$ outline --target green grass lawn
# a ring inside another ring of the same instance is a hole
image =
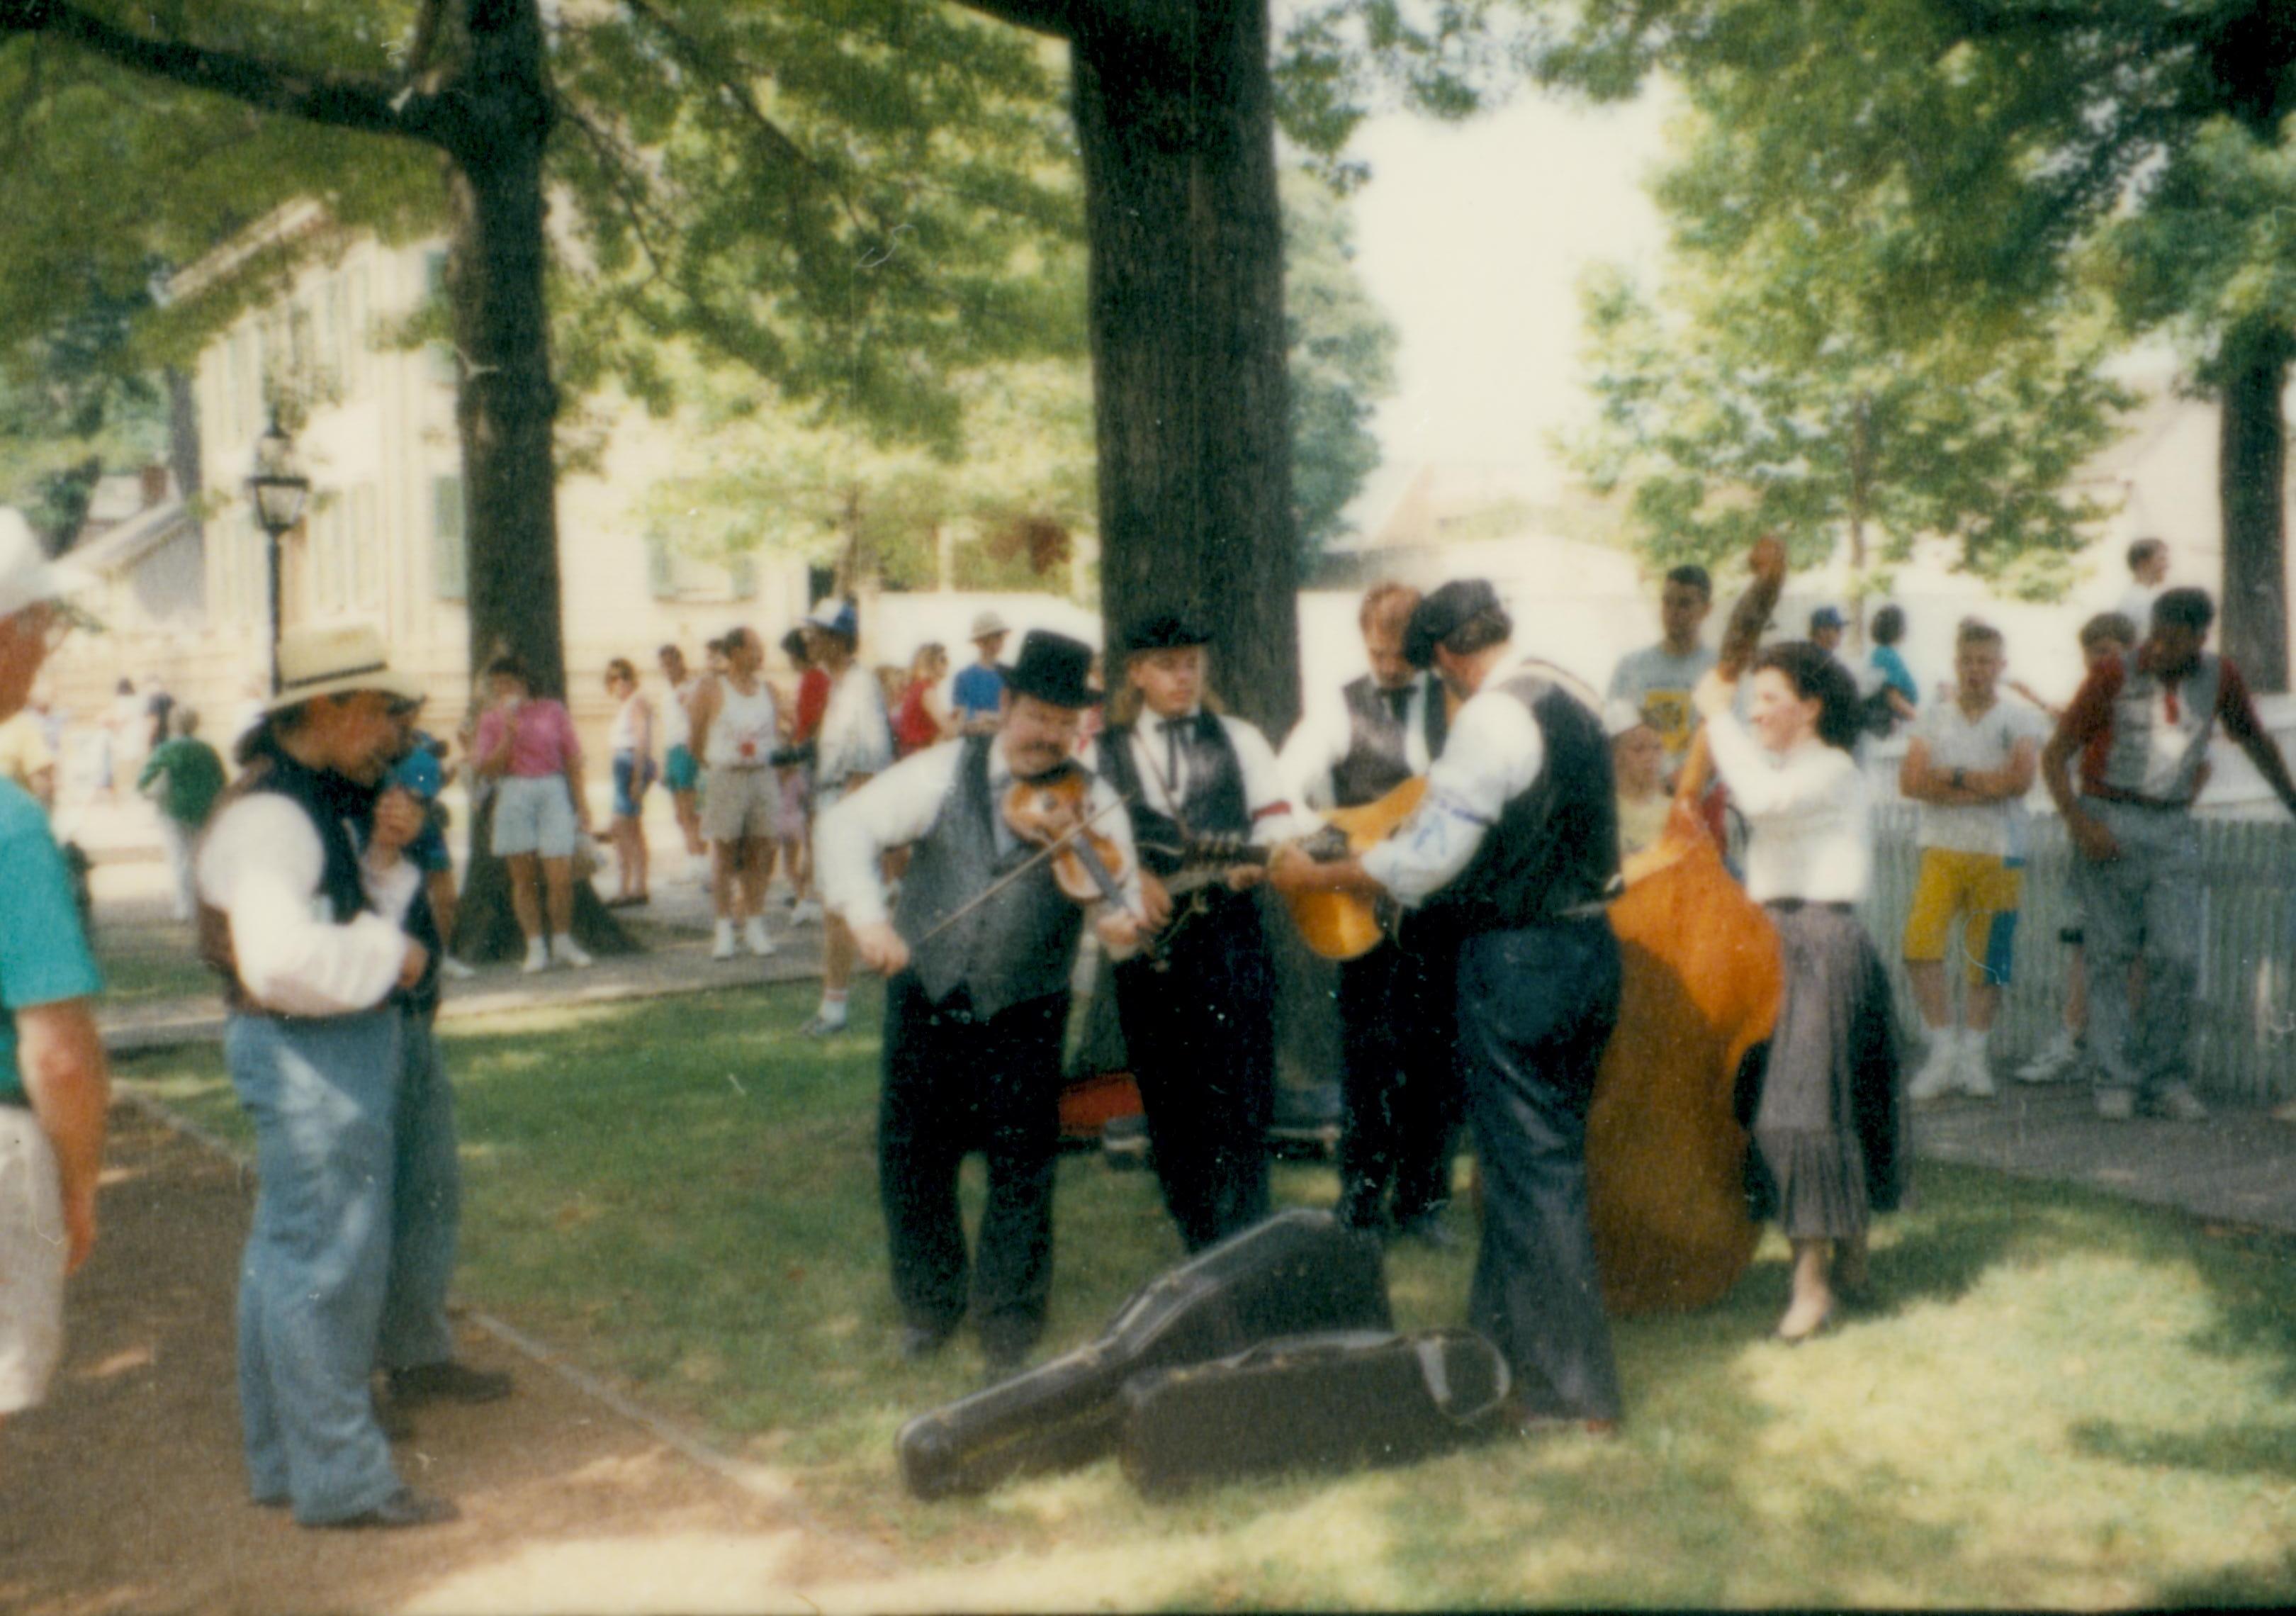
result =
[[[197,957],[187,925],[124,925],[100,923],[93,938],[95,957],[105,981],[105,1003],[111,1006],[135,1006],[194,997],[215,997],[217,979]]]
[[[899,1488],[891,1441],[904,1418],[971,1389],[980,1364],[968,1341],[925,1367],[898,1361],[873,1185],[876,996],[857,994],[855,1029],[824,1046],[794,1037],[814,990],[800,984],[455,1025],[444,1035],[458,1091],[467,1177],[462,1292],[750,1458],[786,1471],[825,1524],[883,1541],[924,1576],[960,1574],[964,1600],[1029,1607],[1907,1604],[2082,1606],[2290,1600],[2296,1585],[2296,1274],[2291,1244],[2064,1188],[1923,1164],[1917,1210],[1883,1222],[1875,1250],[1876,1303],[1799,1349],[1767,1339],[1786,1292],[1783,1245],[1772,1241],[1731,1299],[1702,1315],[1622,1321],[1616,1340],[1629,1419],[1618,1442],[1506,1443],[1402,1471],[1220,1489],[1168,1506],[1142,1503],[1112,1464],[1010,1486],[985,1500],[917,1505]],[[1061,1166],[1053,1348],[1092,1337],[1128,1292],[1180,1254],[1150,1179],[1078,1155]],[[215,1049],[138,1057],[121,1075],[205,1123],[243,1136]],[[1389,1266],[1400,1325],[1456,1322],[1472,1259],[1405,1250]],[[1321,1205],[1335,1188],[1327,1167],[1279,1167],[1279,1198]]]

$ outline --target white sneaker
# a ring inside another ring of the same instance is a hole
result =
[[[1929,1052],[1923,1063],[1907,1086],[1907,1098],[1915,1103],[1925,1103],[1938,1100],[1955,1091],[1958,1085],[1956,1029],[1949,1027],[1931,1029]]]
[[[452,955],[441,955],[439,963],[441,973],[446,979],[456,980],[466,980],[473,979],[477,973],[475,970]]]
[[[821,905],[816,899],[807,898],[793,906],[788,922],[792,927],[820,923],[824,917]]]
[[[1997,1092],[1989,1062],[1988,1033],[1965,1028],[1960,1034],[1956,1063],[1956,1085],[1962,1094],[1979,1098],[1994,1098]]]
[[[539,938],[529,940],[521,969],[524,974],[536,974],[546,971],[550,966],[551,959],[545,941]]]
[[[2029,1084],[2048,1084],[2069,1079],[2076,1073],[2082,1057],[2082,1046],[2069,1029],[2061,1028],[2049,1044],[2014,1074],[2017,1081]]]
[[[735,929],[732,920],[721,919],[716,923],[715,938],[710,957],[718,961],[731,960],[736,956],[737,949]]]
[[[761,957],[770,956],[776,952],[776,947],[770,937],[762,916],[752,916],[746,923],[743,929],[743,941],[752,955]]]
[[[553,939],[552,947],[554,955],[560,962],[572,968],[582,969],[594,966],[596,961],[570,935],[561,934]]]

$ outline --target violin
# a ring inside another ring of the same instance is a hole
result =
[[[1116,841],[1092,827],[1089,808],[1092,777],[1082,767],[1070,762],[1051,775],[1013,783],[1000,806],[1004,821],[1018,840],[1046,849],[1056,882],[1065,895],[1081,905],[1101,900],[1122,907],[1121,885],[1130,867]]]

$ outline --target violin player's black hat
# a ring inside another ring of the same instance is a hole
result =
[[[1029,630],[1022,638],[1016,663],[1005,673],[1005,686],[1013,694],[1028,696],[1057,707],[1074,710],[1096,705],[1100,698],[1087,682],[1093,652],[1086,644],[1055,632],[1039,628]]]
[[[1425,595],[1414,608],[1406,628],[1401,650],[1409,666],[1423,670],[1433,666],[1435,648],[1480,616],[1505,613],[1495,587],[1484,578],[1467,578],[1447,582]]]
[[[1177,613],[1163,613],[1146,619],[1135,628],[1127,645],[1127,654],[1205,645],[1210,642],[1211,636],[1193,621]]]

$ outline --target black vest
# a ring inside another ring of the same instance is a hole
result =
[[[955,783],[925,836],[914,844],[898,902],[895,928],[913,943],[910,968],[930,1002],[938,1005],[962,988],[967,991],[972,1014],[984,1020],[1009,1007],[1068,990],[1083,911],[1061,890],[1047,859],[929,939],[925,936],[947,917],[1037,852],[1024,842],[999,856],[988,767],[993,735],[964,740]]]
[[[1525,928],[1603,900],[1620,870],[1616,802],[1609,742],[1596,714],[1554,684],[1532,672],[1518,672],[1495,689],[1524,705],[1542,731],[1545,763],[1530,788],[1508,800],[1467,868],[1428,905],[1458,934]]]
[[[372,913],[361,874],[360,850],[372,834],[373,808],[381,792],[331,770],[313,770],[275,746],[265,746],[226,796],[224,803],[259,792],[283,796],[301,808],[321,842],[324,861],[319,890],[336,924],[346,924],[362,913]],[[429,956],[423,977],[413,988],[394,988],[389,1001],[426,1013],[435,1009],[439,997],[439,939],[426,886],[419,886],[403,923],[406,933],[423,944]],[[224,977],[226,1000],[235,1011],[256,1012],[239,984],[226,916],[201,902],[199,947],[203,959]]]
[[[1385,693],[1366,675],[1344,686],[1341,698],[1351,726],[1349,750],[1332,771],[1334,801],[1342,808],[1377,801],[1411,775],[1405,725],[1390,706]],[[1423,731],[1430,760],[1439,756],[1447,732],[1447,717],[1442,688],[1422,675],[1406,691],[1416,688],[1424,691]]]
[[[1251,827],[1240,760],[1218,716],[1205,709],[1182,734],[1180,749],[1187,786],[1179,809],[1182,822],[1148,805],[1130,751],[1134,726],[1112,726],[1099,738],[1103,774],[1127,800],[1143,867],[1160,877],[1177,873],[1183,865],[1182,853],[1192,837],[1220,834],[1242,837]],[[1143,739],[1152,755],[1160,758],[1165,742],[1161,719],[1144,711],[1140,719]]]

